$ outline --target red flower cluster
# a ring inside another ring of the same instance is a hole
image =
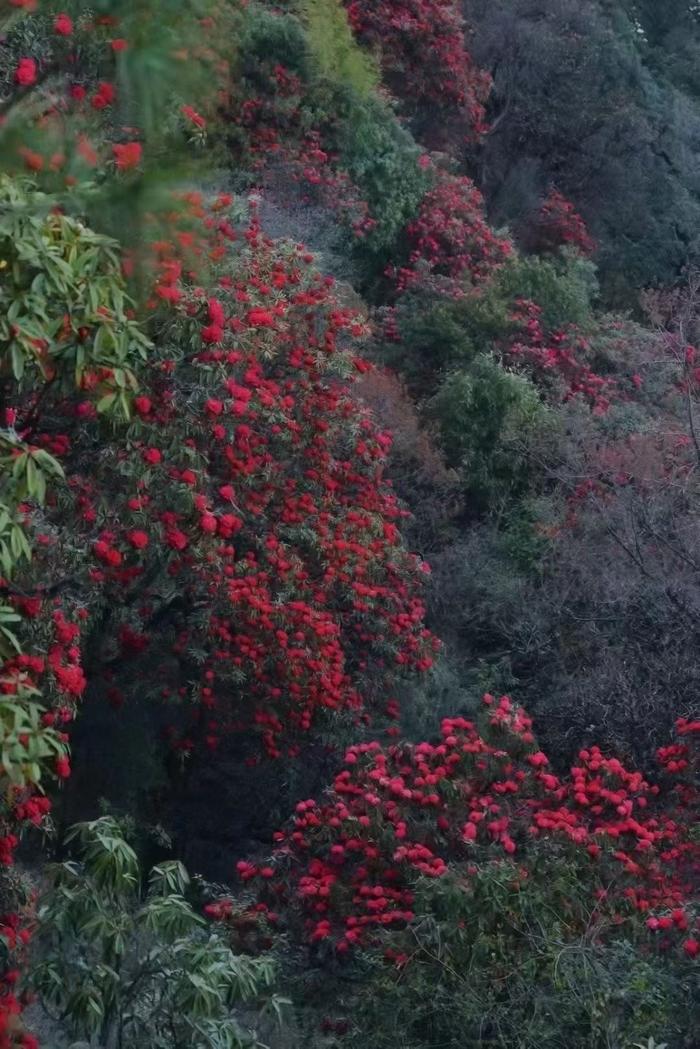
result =
[[[586,361],[590,348],[587,340],[574,329],[556,332],[547,332],[541,324],[542,309],[535,302],[520,299],[516,301],[511,317],[522,334],[511,341],[503,350],[505,359],[510,363],[528,369],[539,382],[552,378],[563,384],[563,399],[568,400],[577,396],[583,397],[590,405],[596,414],[603,414],[609,409],[611,397],[616,393],[615,382],[596,373]]]
[[[70,16],[65,13],[57,15],[54,21],[53,26],[54,30],[58,35],[65,36],[70,36],[73,32],[73,22]]]
[[[584,256],[592,255],[596,249],[595,241],[590,237],[583,219],[576,211],[573,205],[558,191],[553,188],[541,207],[537,231],[538,235],[538,242],[537,246],[540,251],[555,250],[564,245],[576,247]]]
[[[399,290],[406,289],[428,274],[469,281],[476,285],[486,282],[498,267],[511,255],[513,248],[511,241],[497,235],[487,223],[484,213],[482,195],[469,178],[454,176],[438,168],[434,187],[427,192],[421,204],[418,216],[406,229],[410,252],[409,264],[394,274]]]
[[[25,1031],[20,1021],[20,1016],[26,1003],[25,995],[18,996],[16,987],[20,974],[18,968],[11,968],[6,970],[0,979],[0,1049],[38,1049],[39,1043],[35,1037]],[[30,930],[17,912],[0,916],[0,936],[7,950],[13,954],[15,963],[23,962],[26,949],[31,937]]]
[[[491,80],[488,74],[476,68],[466,48],[464,23],[457,0],[344,0],[350,21],[360,40],[379,50],[389,83],[399,95],[418,105],[432,104],[445,108],[459,108],[467,117],[471,134],[480,136],[485,130],[485,103],[491,90]]]
[[[22,87],[32,86],[37,81],[37,66],[35,60],[30,58],[21,58],[17,66],[15,72],[15,80],[18,85]]]
[[[136,142],[130,142],[122,144],[117,144],[113,145],[112,150],[115,160],[115,165],[118,170],[123,171],[127,171],[140,165],[142,157],[142,147],[140,143]]]
[[[248,881],[258,879],[261,903],[279,913],[310,942],[329,938],[342,953],[352,944],[373,942],[379,929],[400,930],[412,921],[415,886],[420,877],[439,878],[453,873],[468,884],[470,868],[483,863],[504,862],[515,853],[527,872],[529,843],[553,837],[570,849],[571,861],[586,871],[592,899],[612,914],[649,915],[648,930],[666,932],[662,945],[681,947],[693,958],[695,939],[687,937],[697,900],[700,849],[694,835],[700,799],[692,774],[694,729],[682,747],[691,774],[685,783],[672,779],[657,786],[594,747],[581,751],[578,763],[564,779],[550,771],[547,757],[535,748],[530,719],[508,698],[485,697],[488,713],[483,734],[464,717],[444,720],[440,742],[382,748],[377,742],[350,747],[331,791],[320,801],[301,801],[290,827],[277,835],[278,845],[273,868],[239,863],[239,873]]]

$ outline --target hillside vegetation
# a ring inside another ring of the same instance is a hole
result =
[[[700,1018],[699,652],[700,632],[700,15],[692,2],[543,0],[94,0],[94,4],[9,0],[0,17],[0,893],[0,1049],[82,1046],[104,1049],[465,1049],[695,1049]]]

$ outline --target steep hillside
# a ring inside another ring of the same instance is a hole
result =
[[[37,1049],[35,1026],[56,1042],[85,1037],[102,1049],[233,1049],[241,1046],[442,1049],[474,1044],[514,1049],[695,1049],[700,949],[697,752],[699,631],[700,279],[695,271],[698,216],[697,13],[693,5],[545,0],[260,0],[98,0],[93,7],[9,0],[0,38],[0,623],[2,768],[0,1049]]]

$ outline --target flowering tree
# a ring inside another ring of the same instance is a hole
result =
[[[57,601],[62,584],[39,575],[37,586],[27,583],[41,561],[41,545],[53,541],[47,531],[47,516],[66,490],[67,477],[61,461],[71,442],[51,428],[52,413],[65,411],[92,374],[102,376],[102,393],[110,388],[113,408],[126,406],[126,389],[135,382],[132,368],[145,351],[148,342],[126,312],[128,304],[115,244],[57,211],[54,201],[25,182],[2,178],[0,185],[0,254],[7,276],[3,282],[0,344],[3,350],[2,515],[3,527],[0,554],[2,569],[2,745],[3,757],[2,864],[10,866],[23,824],[40,824],[51,806],[41,787],[47,773],[62,779],[70,774],[64,729],[85,686],[79,647],[80,628],[77,616],[66,617]],[[4,945],[10,951],[23,941],[17,912],[10,905],[3,920]],[[10,994],[0,998],[7,1025],[18,1007],[15,999]],[[30,628],[43,606],[48,612],[40,630]]]
[[[510,239],[498,235],[487,223],[483,208],[483,199],[474,183],[466,177],[454,176],[440,169],[433,169],[434,184],[421,199],[417,216],[407,225],[406,232],[409,254],[408,264],[397,269],[397,286],[400,292],[431,275],[449,278],[457,284],[478,285],[492,279],[499,266],[514,252]],[[432,169],[430,157],[424,156],[423,161],[425,168]]]
[[[466,47],[465,28],[459,5],[452,0],[382,0],[378,2],[363,0],[345,0],[350,21],[359,38],[379,51],[387,79],[398,95],[416,106],[438,107],[443,121],[451,108],[462,113],[470,135],[479,136],[486,128],[484,108],[492,83],[488,74],[476,68]]]
[[[61,460],[71,447],[64,419],[79,425],[78,401],[99,406],[101,418],[127,416],[136,381],[134,370],[143,359],[149,341],[134,319],[134,302],[128,298],[118,244],[83,224],[86,209],[99,216],[101,227],[109,226],[128,196],[127,213],[137,215],[129,173],[141,168],[147,140],[162,151],[165,135],[156,141],[148,119],[159,109],[168,76],[152,77],[145,94],[140,91],[146,66],[154,73],[158,54],[144,45],[138,27],[148,9],[137,1],[121,7],[120,16],[72,17],[66,12],[35,12],[37,3],[13,1],[3,16],[0,49],[2,172],[0,176],[1,373],[0,562],[2,603],[0,609],[2,796],[0,819],[2,990],[0,997],[0,1045],[33,1047],[37,1041],[22,1028],[16,966],[30,935],[21,906],[28,901],[22,879],[11,869],[23,827],[42,824],[52,805],[44,791],[70,774],[66,729],[87,682],[81,664],[81,629],[88,615],[83,603],[62,602],[71,580],[43,577],[32,559],[43,545],[55,541],[48,519],[70,490],[71,481]],[[162,42],[168,48],[176,31],[175,6],[181,19],[187,5],[172,5],[163,11]],[[17,174],[29,170],[49,193]],[[86,179],[100,164],[99,187]]]
[[[386,676],[430,666],[437,645],[424,629],[418,589],[424,566],[401,545],[398,525],[403,514],[382,474],[390,437],[377,429],[348,391],[352,375],[367,370],[352,348],[364,324],[336,302],[331,282],[317,274],[301,246],[277,246],[262,236],[255,217],[246,230],[227,196],[206,207],[195,194],[172,200],[149,227],[142,221],[135,250],[122,256],[116,244],[67,214],[98,199],[88,185],[71,194],[72,168],[22,145],[15,158],[57,192],[46,195],[27,179],[4,180],[2,260],[12,279],[3,284],[6,371],[3,388],[6,511],[2,547],[6,771],[12,783],[3,840],[3,862],[10,864],[20,822],[40,823],[50,806],[38,789],[43,766],[64,779],[69,773],[65,730],[81,697],[104,694],[116,708],[134,695],[167,702],[166,733],[179,752],[188,753],[199,742],[214,750],[223,734],[258,732],[269,756],[294,751],[323,715],[365,717]],[[141,128],[114,142],[112,121],[121,94],[107,78],[66,84],[58,49],[81,28],[98,42],[114,21],[79,27],[67,17],[30,24],[37,58],[20,55],[13,80],[17,107],[33,93],[50,134],[54,92],[66,88],[78,161],[130,193],[158,154]],[[2,998],[6,1028],[33,1045],[14,1018],[20,1005],[9,993]],[[120,64],[132,45],[126,36],[107,40],[110,60]],[[8,949],[22,940],[14,912],[3,924]],[[151,297],[137,306],[125,283],[132,274]],[[180,117],[202,132],[205,118],[187,104]],[[21,615],[25,652],[12,632]],[[99,141],[93,146],[86,127],[95,120]],[[9,43],[22,48],[22,22]],[[22,132],[30,137],[38,130],[31,120]],[[44,706],[31,698],[41,688]]]
[[[658,751],[663,773],[656,783],[592,746],[582,751],[567,777],[556,773],[534,739],[531,720],[508,698],[487,696],[484,728],[460,717],[443,720],[439,742],[384,748],[377,742],[350,747],[331,790],[322,799],[301,801],[289,826],[277,835],[277,850],[270,864],[238,862],[239,877],[257,889],[255,912],[273,928],[285,929],[311,946],[311,958],[332,973],[337,959],[377,959],[372,979],[383,984],[382,1008],[405,1009],[409,1044],[437,1044],[447,1021],[428,1023],[419,973],[431,968],[438,985],[445,978],[454,989],[455,1000],[445,1004],[455,1024],[459,1013],[468,1031],[485,1022],[497,1044],[556,1044],[525,1037],[517,1024],[531,1013],[517,1002],[517,983],[501,1003],[492,981],[518,980],[518,966],[526,966],[528,996],[545,993],[573,1009],[566,986],[557,982],[558,951],[583,951],[589,942],[594,966],[616,957],[623,936],[646,959],[668,956],[668,966],[696,966],[700,952],[697,881],[700,856],[694,834],[698,813],[696,741],[700,722],[678,719],[678,741]],[[655,1015],[604,1014],[600,1024],[624,1023],[626,1032],[644,1031],[635,1024],[659,1022]],[[566,1023],[590,1025],[591,1017],[574,1008],[574,1017],[557,1014],[554,1029],[558,1038]],[[235,922],[235,910],[225,898],[210,905],[210,913]],[[390,1038],[391,1020],[375,1017],[373,1030]],[[398,992],[405,982],[417,989],[411,1008]],[[473,967],[475,1001],[460,982]],[[602,976],[591,979],[591,996],[602,993]],[[586,976],[567,968],[567,980]],[[395,966],[395,979],[380,972]]]
[[[139,694],[172,698],[187,694],[190,717],[172,721],[173,742],[188,751],[194,744],[193,731],[212,748],[222,733],[257,727],[271,756],[312,727],[322,712],[362,711],[361,685],[402,668],[428,668],[436,645],[424,628],[417,588],[424,566],[402,547],[398,526],[402,513],[381,474],[390,438],[377,430],[347,391],[347,378],[367,367],[351,353],[352,340],[363,331],[359,320],[334,302],[332,283],[316,274],[303,248],[278,248],[261,234],[255,219],[241,238],[226,221],[216,221],[235,248],[234,264],[209,295],[180,281],[181,264],[161,244],[155,297],[168,303],[156,345],[149,354],[150,378],[134,400],[136,415],[124,443],[97,443],[100,414],[86,404],[76,406],[81,430],[71,435],[71,454],[66,459],[73,499],[58,509],[54,528],[68,528],[78,556],[70,559],[71,586],[94,611],[91,646],[116,704],[132,692],[125,660],[135,659],[142,673],[135,683]],[[35,569],[48,579],[67,569],[59,536],[47,541]],[[105,392],[99,406],[107,408],[115,394]]]
[[[552,189],[542,204],[535,234],[539,250],[555,250],[563,246],[573,246],[584,255],[591,255],[596,251],[596,245],[588,232],[584,220],[571,203],[557,189]]]

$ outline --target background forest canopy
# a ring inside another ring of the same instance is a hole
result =
[[[100,1049],[340,1049],[498,1046],[504,1049],[695,1049],[700,1018],[700,854],[698,777],[700,596],[700,5],[682,2],[535,0],[146,0],[6,0],[0,13],[0,1049],[68,1048],[77,1037]]]

